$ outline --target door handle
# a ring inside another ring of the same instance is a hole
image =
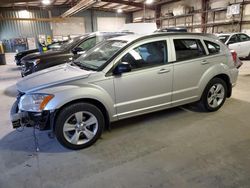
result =
[[[170,72],[170,69],[164,69],[164,68],[160,70],[159,69],[158,74],[162,74],[165,73]]]
[[[203,65],[209,64],[210,63],[206,60],[202,60],[201,63]]]

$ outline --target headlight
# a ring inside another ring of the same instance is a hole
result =
[[[28,61],[28,63],[33,64],[35,67],[39,62],[40,64],[40,59],[36,59]]]
[[[21,110],[33,112],[41,112],[45,108],[48,103],[54,96],[55,95],[45,94],[26,94],[28,95],[23,95],[20,99],[19,105],[19,109]]]

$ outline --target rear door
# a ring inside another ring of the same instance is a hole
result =
[[[231,36],[228,42],[228,45],[229,49],[235,50],[237,53],[239,57],[243,57],[244,55],[244,49],[242,49],[240,41],[240,39],[239,39],[237,34],[235,34]]]
[[[175,106],[199,100],[199,83],[205,71],[211,66],[212,66],[212,62],[207,58],[207,52],[204,47],[204,42],[199,39],[191,37],[186,36],[184,37],[172,37],[172,44],[175,51],[174,73],[173,80],[173,93],[172,102],[174,106]]]

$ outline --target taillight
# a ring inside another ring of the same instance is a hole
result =
[[[233,50],[231,50],[231,52],[234,63],[235,65],[237,62],[237,53]]]
[[[236,51],[234,50],[230,50],[231,52],[235,67],[238,68],[240,68],[242,65],[243,64],[238,57]]]

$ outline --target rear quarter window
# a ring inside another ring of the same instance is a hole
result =
[[[220,45],[219,45],[215,43],[210,41],[204,40],[204,42],[208,50],[209,54],[216,54],[220,52]]]

